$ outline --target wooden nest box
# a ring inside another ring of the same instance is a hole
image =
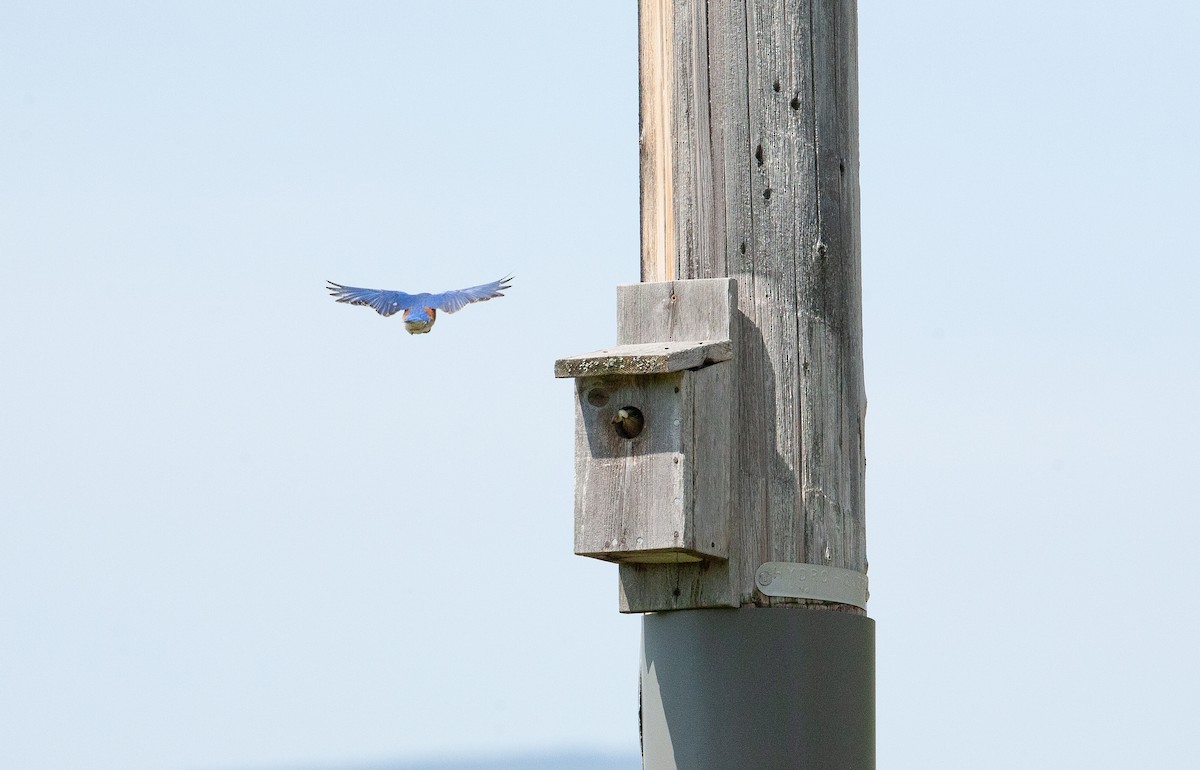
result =
[[[670,563],[728,559],[731,489],[732,408],[735,403],[732,328],[736,307],[736,283],[724,277],[618,286],[618,341],[614,347],[556,361],[555,377],[575,379],[576,407],[575,553],[615,562]]]

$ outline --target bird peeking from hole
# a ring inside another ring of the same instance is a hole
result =
[[[635,438],[642,432],[644,425],[644,417],[641,411],[635,407],[627,406],[617,410],[611,419],[616,431],[622,438],[631,439]]]
[[[495,297],[505,296],[501,291],[508,289],[513,275],[499,280],[473,287],[434,294],[427,293],[409,294],[400,291],[378,290],[345,286],[329,281],[327,288],[336,301],[349,304],[369,306],[385,318],[400,312],[407,331],[411,334],[427,334],[434,324],[439,310],[449,313],[453,313],[472,303],[485,301]]]

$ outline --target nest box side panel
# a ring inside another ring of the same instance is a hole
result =
[[[692,414],[684,423],[691,426],[691,435],[686,439],[692,450],[688,465],[693,477],[693,501],[692,508],[695,536],[703,552],[728,559],[731,521],[732,481],[732,459],[731,448],[734,442],[732,418],[734,368],[727,365],[714,365],[689,373],[691,397],[686,404],[692,408]]]

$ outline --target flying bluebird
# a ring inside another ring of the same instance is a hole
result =
[[[447,291],[436,294],[422,293],[410,295],[399,291],[377,290],[344,286],[328,281],[328,289],[338,302],[369,306],[385,317],[401,312],[407,331],[411,334],[429,333],[434,323],[438,309],[452,314],[469,304],[503,296],[502,290],[508,289],[511,276],[496,281],[464,289]]]

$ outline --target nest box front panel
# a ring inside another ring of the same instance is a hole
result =
[[[695,528],[693,518],[691,394],[689,371],[649,376],[617,375],[577,379],[576,536],[576,553],[618,561],[697,561],[702,557],[695,553]]]

